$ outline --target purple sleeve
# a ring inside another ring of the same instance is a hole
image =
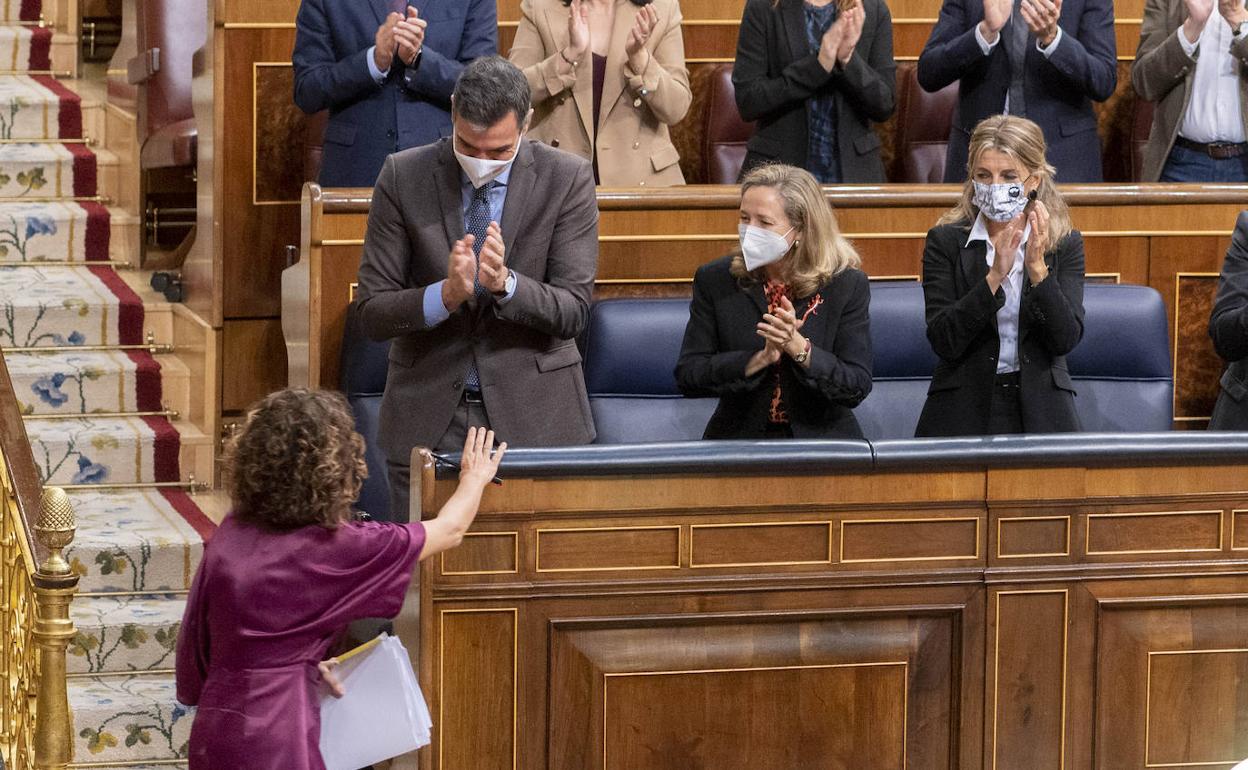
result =
[[[341,597],[341,604],[335,613],[345,622],[363,618],[387,618],[396,616],[400,610],[425,541],[425,532],[423,524],[416,522],[401,525],[386,523],[352,523],[341,528],[346,566],[353,575],[348,584],[343,585],[346,594]]]
[[[200,564],[191,587],[178,635],[176,653],[176,695],[178,702],[188,706],[197,705],[208,672],[209,656],[209,644],[207,620],[207,597],[205,591],[207,560]]]

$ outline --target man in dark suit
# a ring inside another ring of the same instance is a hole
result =
[[[457,78],[468,61],[497,52],[497,13],[495,0],[302,0],[296,22],[296,39],[292,59],[295,71],[294,100],[307,114],[329,109],[319,181],[324,186],[372,186],[387,154],[433,142],[450,134],[449,100]]]
[[[937,23],[919,58],[917,73],[920,85],[931,93],[959,80],[959,106],[952,125],[947,153],[944,182],[961,182],[966,178],[969,135],[982,118],[1005,112],[1030,119],[1042,128],[1048,148],[1048,159],[1062,182],[1102,182],[1100,140],[1091,101],[1103,101],[1113,94],[1118,80],[1113,6],[1110,0],[944,0]]]
[[[1209,426],[1213,430],[1248,430],[1248,210],[1239,215],[1231,244],[1222,267],[1216,298],[1209,325],[1209,332],[1218,355],[1230,363],[1221,379],[1221,389]]]
[[[379,443],[387,458],[393,516],[407,518],[410,452],[417,445],[451,453],[461,447],[469,426],[487,426],[512,447],[588,444],[595,436],[575,338],[585,329],[596,266],[598,212],[591,165],[586,160],[522,137],[531,114],[529,85],[520,69],[493,55],[471,63],[459,79],[453,97],[453,136],[435,144],[397,153],[386,159],[374,192],[359,274],[359,313],[365,333],[376,339],[392,339],[388,377],[380,413]]]

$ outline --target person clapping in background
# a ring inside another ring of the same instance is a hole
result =
[[[1029,119],[1042,129],[1048,148],[1048,162],[1062,182],[1099,182],[1103,179],[1098,125],[1091,102],[1107,100],[1117,86],[1117,63],[1112,0],[944,0],[938,20],[919,58],[917,73],[920,85],[931,93],[959,81],[959,104],[953,120],[946,158],[944,182],[952,183],[964,180],[971,129],[986,117],[1004,113]]]
[[[763,163],[778,161],[809,170],[819,183],[883,183],[885,179],[880,140],[870,123],[887,121],[895,109],[895,77],[891,17],[884,0],[747,0],[741,24],[733,73],[737,106],[744,121],[757,121],[756,133],[749,139],[741,176]]]
[[[1143,180],[1169,182],[1248,182],[1248,13],[1242,0],[1218,0],[1191,0],[1147,0],[1136,58],[1131,71],[1133,87],[1143,99],[1158,102],[1144,156]]]

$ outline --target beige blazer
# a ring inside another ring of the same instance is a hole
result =
[[[1144,99],[1157,102],[1148,142],[1144,152],[1142,181],[1155,182],[1159,180],[1187,109],[1196,68],[1195,61],[1186,55],[1179,40],[1180,29],[1187,16],[1184,0],[1146,0],[1140,40],[1131,72],[1132,84],[1137,94]],[[1241,103],[1245,128],[1248,133],[1248,38],[1232,44],[1231,53],[1239,62]],[[1215,5],[1213,13],[1207,23],[1225,23]]]
[[[590,160],[597,137],[599,181],[603,186],[660,186],[684,184],[677,151],[671,141],[668,127],[684,119],[692,99],[684,55],[679,0],[653,0],[660,21],[646,45],[651,54],[649,65],[641,74],[632,71],[624,48],[638,8],[629,0],[615,0],[615,15],[609,50],[598,126],[593,126],[593,56],[585,54],[574,72],[560,75],[561,52],[568,43],[568,8],[559,0],[521,0],[521,18],[509,59],[524,71],[532,91],[534,115],[529,137]]]

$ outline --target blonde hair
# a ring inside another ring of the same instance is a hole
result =
[[[1029,174],[1041,178],[1036,189],[1038,200],[1044,204],[1049,214],[1049,245],[1051,249],[1074,230],[1068,208],[1056,187],[1055,170],[1046,160],[1046,145],[1042,131],[1035,122],[1015,116],[999,115],[986,118],[977,124],[970,137],[968,153],[967,176],[961,199],[957,205],[941,216],[936,224],[973,223],[980,211],[974,204],[973,170],[986,150],[996,150],[1016,160]]]
[[[781,199],[786,217],[798,233],[797,243],[780,264],[784,267],[785,279],[797,297],[810,296],[843,271],[860,266],[861,260],[851,243],[842,235],[832,210],[815,178],[806,170],[783,164],[766,164],[751,170],[741,181],[741,197],[751,188],[764,187],[775,190]],[[741,281],[765,282],[762,268],[751,273],[747,270],[739,248],[733,254],[730,273]]]

